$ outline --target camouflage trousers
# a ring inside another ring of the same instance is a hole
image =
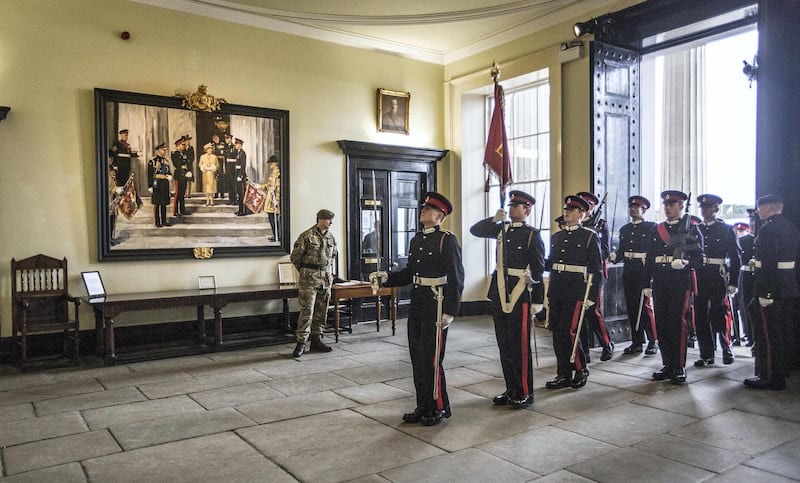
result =
[[[310,334],[317,335],[322,335],[326,323],[328,307],[331,294],[331,287],[315,286],[317,287],[300,285],[299,290],[299,302],[300,310],[297,327],[296,336],[297,343],[304,343],[308,338]]]

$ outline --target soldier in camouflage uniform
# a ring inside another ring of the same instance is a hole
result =
[[[317,213],[316,224],[305,231],[295,241],[290,259],[299,272],[299,301],[300,311],[296,335],[297,344],[293,353],[294,357],[300,357],[305,350],[305,341],[311,336],[311,350],[329,353],[332,349],[321,341],[327,317],[327,310],[331,294],[331,286],[333,282],[334,260],[338,253],[335,239],[330,229],[334,213],[326,209],[322,209]]]

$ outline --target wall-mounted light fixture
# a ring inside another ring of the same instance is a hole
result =
[[[594,18],[587,21],[574,24],[573,28],[573,32],[576,38],[588,34],[594,34],[597,39],[606,38],[614,36],[616,33],[616,23],[609,13],[600,17]]]
[[[9,111],[11,110],[11,108],[6,106],[0,106],[0,121],[5,120]]]

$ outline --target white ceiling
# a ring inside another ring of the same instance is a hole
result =
[[[447,64],[570,19],[579,18],[586,12],[604,8],[617,0],[348,0],[132,0],[141,3],[214,18],[252,26],[362,48],[388,52],[432,63]],[[566,31],[564,35],[566,41],[572,33]]]

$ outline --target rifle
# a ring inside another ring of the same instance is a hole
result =
[[[595,229],[600,228],[597,226],[600,221],[602,211],[607,199],[607,191],[598,205],[596,209],[587,219],[584,225],[590,228]]]
[[[617,205],[619,197],[615,195],[615,201],[612,216],[612,221],[611,230],[609,236],[609,251],[614,252],[615,250],[613,246],[613,237],[615,228],[615,224],[617,213]]]
[[[666,249],[673,252],[673,258],[678,259],[683,258],[685,246],[691,227],[691,216],[689,213],[689,209],[691,205],[691,193],[690,191],[687,200],[684,213],[678,225],[678,229],[673,233],[670,236]],[[690,239],[687,241],[695,241]]]

